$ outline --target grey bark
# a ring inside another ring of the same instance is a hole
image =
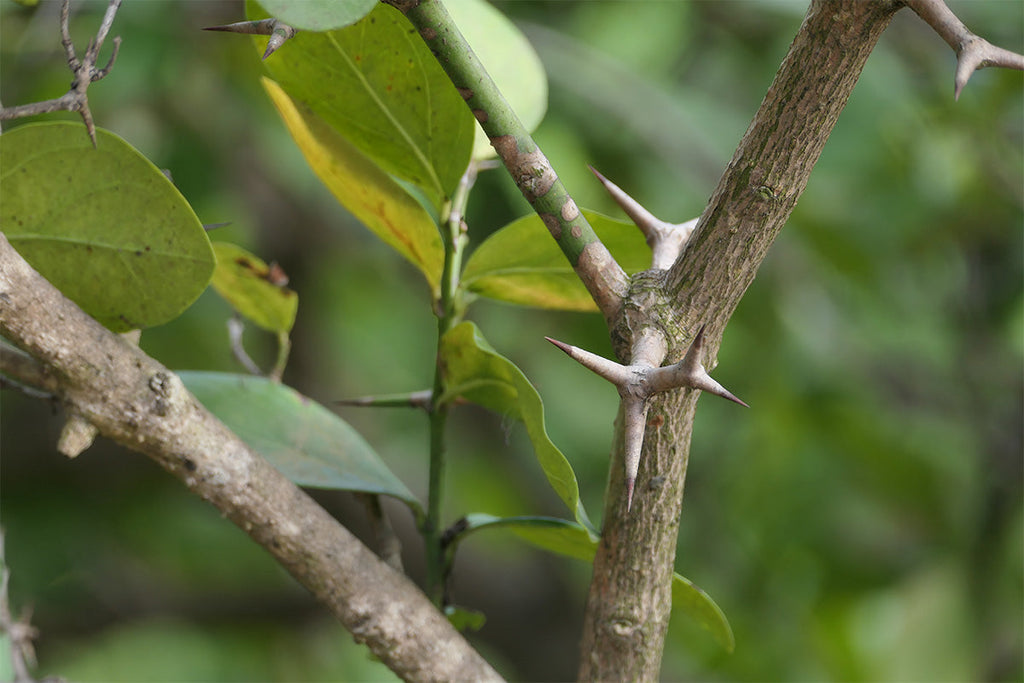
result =
[[[88,420],[103,435],[151,458],[245,531],[337,616],[359,642],[365,642],[372,652],[401,677],[413,681],[502,680],[489,664],[476,652],[411,581],[385,564],[305,493],[253,451],[196,400],[173,373],[139,349],[100,325],[33,270],[0,234],[0,333],[27,353],[7,351],[0,355],[0,373],[49,390],[70,410]]]

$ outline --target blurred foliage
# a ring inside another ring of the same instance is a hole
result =
[[[904,9],[883,36],[797,208],[726,332],[715,376],[754,406],[742,413],[723,401],[702,399],[695,428],[676,568],[714,596],[736,631],[737,652],[727,655],[685,618],[672,622],[663,670],[665,680],[1020,680],[1024,513],[1022,509],[1024,93],[1020,74],[988,69],[975,74],[958,103],[952,99],[954,56],[935,34]],[[14,607],[33,605],[41,672],[81,680],[387,680],[384,672],[243,534],[148,461],[103,442],[71,462],[53,449],[62,416],[47,403],[3,391],[0,520],[6,528]],[[247,39],[196,30],[242,18],[241,2],[126,2],[113,28],[125,40],[113,73],[90,91],[95,119],[168,169],[204,223],[232,221],[215,235],[281,264],[301,298],[285,381],[319,401],[429,387],[436,332],[422,277],[343,213],[307,167],[259,87],[260,66]],[[543,58],[550,82],[549,112],[536,137],[581,205],[620,216],[585,167],[589,162],[668,221],[698,215],[774,74],[806,8],[806,2],[505,2],[495,4],[518,21]],[[460,548],[453,585],[456,603],[485,612],[488,623],[471,638],[506,675],[527,680],[573,678],[589,571],[501,536],[479,533]],[[545,400],[549,435],[574,465],[587,507],[600,511],[616,396],[543,340],[544,334],[610,354],[602,321],[597,315],[550,313],[479,301],[469,312],[496,348],[524,369]],[[467,406],[455,412],[446,514],[561,514],[561,505],[532,456],[524,429]],[[0,0],[0,100],[12,105],[61,95],[69,82],[57,35],[57,2],[31,7]],[[231,309],[209,291],[178,320],[143,334],[142,347],[173,368],[236,371],[224,325]],[[416,495],[425,490],[426,421],[413,411],[341,409]],[[503,171],[484,173],[471,199],[468,223],[475,243],[528,209]],[[1024,51],[1024,4],[994,1],[950,3],[968,25],[997,44]],[[364,511],[347,493],[314,494],[355,533],[368,534]],[[406,509],[388,505],[406,548],[405,565],[418,576],[421,550]],[[72,34],[82,44],[98,25],[103,2],[76,5]],[[250,329],[246,342],[265,367],[275,352],[272,336]]]

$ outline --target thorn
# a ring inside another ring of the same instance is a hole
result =
[[[265,51],[261,60],[265,60],[285,43],[289,39],[295,35],[296,30],[290,26],[279,22],[278,25],[274,30],[269,40]]]
[[[632,374],[630,368],[580,348],[559,341],[549,337],[544,338],[553,344],[582,365],[618,387],[623,387],[627,385]]]
[[[628,194],[606,178],[593,167],[588,166],[614,200],[641,231],[652,252],[652,269],[668,269],[680,255],[696,224],[698,219],[694,219],[680,224],[671,224],[656,217]]]
[[[674,365],[656,369],[651,372],[649,379],[649,384],[652,392],[659,392],[674,388],[690,387],[711,393],[749,408],[749,405],[731,393],[710,376],[702,362],[704,336],[706,325],[702,325],[681,362]]]
[[[637,479],[646,426],[646,419],[648,411],[648,403],[646,398],[636,397],[624,398],[623,406],[624,416],[624,442],[623,446],[627,500],[627,512],[631,509],[632,498],[636,479]]]
[[[253,35],[265,35],[270,36],[267,46],[262,58],[264,60],[282,46],[285,42],[296,34],[296,29],[274,18],[259,20],[238,22],[230,24],[210,27],[206,27],[202,30],[213,31],[230,32]]]
[[[704,336],[706,325],[702,325],[683,359],[680,363],[687,375],[692,387],[720,396],[748,408],[750,406],[731,393],[709,375],[702,361]]]
[[[367,396],[350,399],[336,400],[332,402],[337,405],[357,407],[411,407],[429,410],[433,394],[432,390],[429,389],[415,392],[377,396]]]
[[[255,35],[271,35],[278,22],[276,19],[270,18],[261,20],[237,22],[229,24],[209,27],[205,27],[201,30],[209,31],[226,32]]]
[[[656,217],[628,194],[605,177],[592,166],[587,166],[598,179],[612,198],[638,227],[647,239],[649,245],[653,245],[653,240],[673,229],[672,225]]]

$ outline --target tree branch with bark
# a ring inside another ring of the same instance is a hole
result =
[[[629,277],[605,248],[530,135],[509,107],[438,0],[385,0],[409,18],[483,128],[512,177],[586,287],[606,320],[617,361],[607,360],[568,344],[553,341],[561,350],[614,384],[621,397],[602,527],[586,609],[579,672],[580,680],[653,680],[658,677],[668,624],[676,543],[698,388],[743,403],[710,377],[725,327],[793,210],[875,44],[902,3],[880,0],[814,0],[773,82],[699,219],[678,224],[663,222],[595,170],[598,179],[641,230],[653,250],[652,268]],[[172,372],[89,317],[34,271],[0,234],[0,332],[19,349],[0,352],[0,374],[46,392],[111,439],[148,456],[243,529],[325,605],[390,668],[407,680],[498,680],[498,676],[414,584],[379,559],[297,487],[242,442],[199,403]],[[1024,69],[1024,59],[974,36],[939,0],[907,0],[907,4],[957,51],[956,97],[975,69],[990,65]],[[67,108],[81,113],[95,143],[84,87],[108,73],[93,64],[119,2],[112,0],[102,28],[79,64],[67,30],[67,2],[62,13],[62,41],[77,79],[68,95],[35,108],[0,109],[0,119]],[[270,19],[246,31],[278,35],[291,26]],[[456,240],[462,216],[456,213],[452,230]],[[380,504],[368,501],[376,517]]]
[[[174,373],[91,318],[31,268],[0,233],[0,332],[35,361],[35,366],[20,354],[0,353],[0,373],[30,384],[43,384],[65,407],[88,420],[103,436],[150,457],[192,491],[211,504],[262,546],[378,657],[403,679],[420,681],[501,680],[497,674],[411,581],[377,557],[312,499],[258,455],[204,408],[185,388]]]

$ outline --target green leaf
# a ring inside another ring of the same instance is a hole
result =
[[[434,293],[438,292],[444,258],[443,246],[436,225],[424,208],[394,180],[307,107],[289,97],[274,80],[263,79],[264,87],[310,166],[340,202],[358,219],[380,238],[423,272]]]
[[[727,652],[732,653],[735,647],[735,639],[730,625],[724,613],[714,601],[706,592],[678,573],[674,573],[672,589],[672,604],[673,610],[678,610],[694,619],[702,626],[709,631],[715,639]]]
[[[445,4],[448,12],[488,73],[527,130],[533,132],[542,120],[547,109],[548,87],[546,73],[542,62],[525,36],[507,17],[485,0],[459,0]],[[472,155],[474,159],[486,159],[496,155],[482,129],[477,124]]]
[[[294,324],[298,303],[298,295],[283,284],[273,282],[274,274],[270,266],[253,254],[234,244],[214,241],[213,247],[217,262],[211,285],[237,312],[262,328],[274,332],[289,332]]]
[[[596,307],[582,283],[538,216],[534,214],[519,219],[492,234],[471,254],[462,276],[461,287],[479,295],[515,304],[560,310],[597,312]],[[590,210],[581,211],[620,265],[630,274],[650,267],[651,253],[642,234],[634,225],[613,219]]]
[[[215,415],[246,443],[295,483],[311,488],[347,490],[390,495],[407,503],[415,510],[421,509],[418,501],[399,479],[389,470],[377,454],[351,426],[319,404],[286,386],[262,377],[212,372],[181,372],[180,376],[187,388]]]
[[[463,535],[485,528],[504,528],[537,547],[558,554],[589,562],[593,560],[597,548],[598,538],[594,532],[573,521],[544,516],[529,516],[499,517],[482,513],[472,513],[465,516],[466,528]]]
[[[486,617],[484,613],[476,610],[452,605],[447,605],[444,610],[445,615],[450,623],[460,632],[473,631],[478,631],[486,624]]]
[[[428,48],[399,11],[380,3],[369,15],[355,25],[326,33],[300,32],[265,65],[269,73],[292,98],[314,112],[386,172],[420,186],[437,211],[452,193],[469,163],[474,133],[474,118]],[[261,36],[257,41],[261,54],[266,42]],[[250,18],[263,18],[252,13],[255,9],[250,3]]]
[[[471,322],[463,322],[444,334],[440,343],[440,361],[445,369],[445,392],[440,401],[447,402],[460,397],[489,409],[499,414],[523,422],[533,446],[536,457],[551,485],[581,525],[589,529],[593,528],[579,498],[578,484],[573,470],[567,459],[551,441],[545,429],[543,406],[540,396],[524,375],[513,363],[496,352],[483,337],[476,325]]]
[[[93,147],[82,124],[66,122],[23,125],[0,136],[0,230],[31,265],[94,318],[116,332],[162,324],[180,315],[207,286],[214,268],[214,256],[204,229],[186,200],[157,168],[125,141],[108,131],[97,129],[97,149]]]
[[[272,16],[297,29],[313,31],[326,31],[348,26],[358,21],[371,11],[378,0],[260,0],[260,5]]]
[[[466,528],[462,535],[486,528],[501,528],[508,529],[524,540],[539,548],[560,555],[589,562],[593,561],[599,541],[589,530],[572,521],[542,516],[500,517],[479,513],[465,515]],[[707,630],[726,651],[733,652],[735,644],[733,633],[725,615],[709,595],[680,574],[674,572],[672,588],[672,609],[691,617]]]

